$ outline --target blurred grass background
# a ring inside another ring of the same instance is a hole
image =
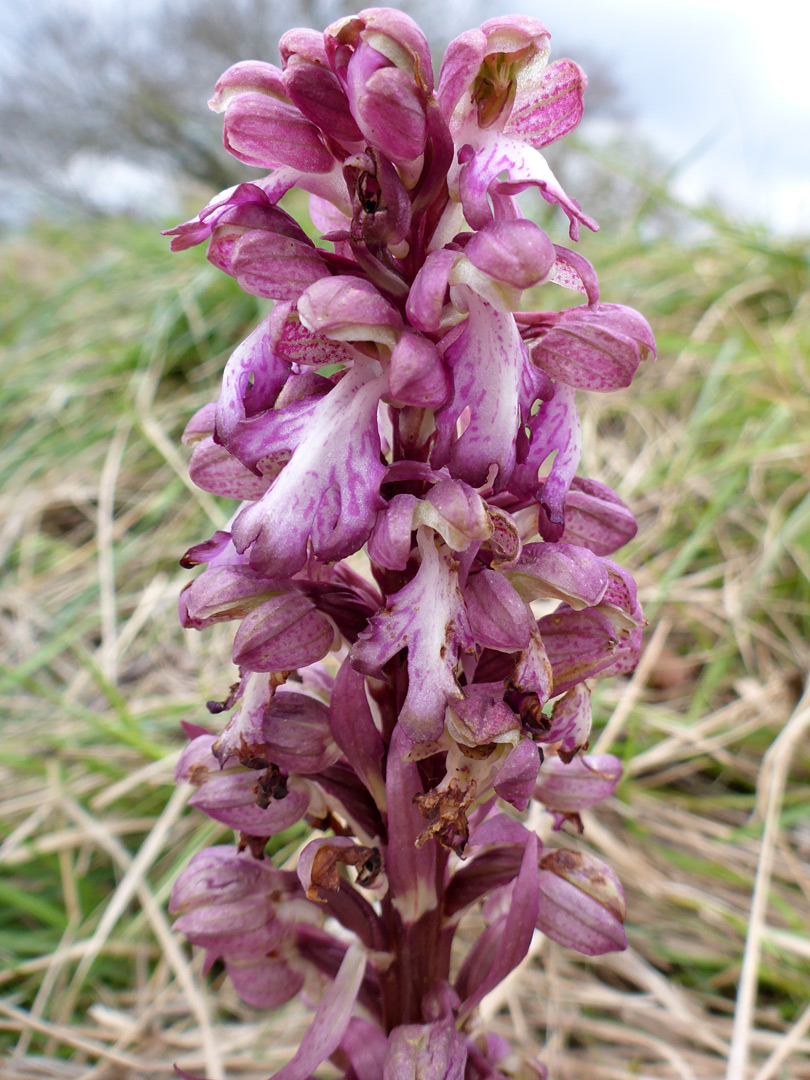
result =
[[[484,1008],[491,1025],[544,1057],[552,1080],[715,1080],[719,1077],[794,1080],[810,1077],[810,762],[806,681],[810,651],[810,288],[807,245],[727,220],[717,211],[687,213],[671,205],[664,188],[641,184],[641,195],[611,230],[581,242],[599,272],[603,299],[640,308],[654,326],[661,356],[624,393],[582,396],[585,454],[581,471],[612,485],[637,512],[640,533],[620,557],[636,573],[650,626],[645,654],[634,677],[597,685],[597,747],[623,756],[627,774],[616,796],[586,819],[586,841],[612,863],[628,890],[630,951],[590,962],[544,941]],[[171,779],[183,719],[205,723],[205,700],[222,697],[233,677],[227,625],[188,634],[176,626],[175,599],[189,575],[177,567],[181,553],[227,520],[228,505],[191,487],[179,436],[192,411],[213,398],[226,355],[255,323],[263,306],[205,263],[201,249],[172,257],[152,225],[107,219],[36,224],[2,241],[5,282],[0,299],[0,340],[3,346],[0,547],[2,557],[0,703],[0,1076],[122,1079],[172,1075],[172,1063],[211,1077],[261,1078],[288,1058],[305,1016],[296,1006],[267,1018],[240,1004],[229,987],[199,978],[199,959],[171,935],[165,907],[172,882],[194,849],[229,838],[227,831],[187,810]]]

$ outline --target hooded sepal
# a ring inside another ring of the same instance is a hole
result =
[[[563,849],[551,849],[542,855],[539,862],[539,903],[536,927],[554,941],[590,956],[623,950],[627,944],[624,928],[625,900],[623,889],[614,872],[608,865],[589,853]]]
[[[467,1052],[465,1039],[457,1030],[450,1018],[423,1025],[413,1024],[396,1027],[389,1033],[382,1080],[464,1080]]]

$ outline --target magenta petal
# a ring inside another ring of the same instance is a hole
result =
[[[598,605],[605,594],[609,582],[608,568],[604,561],[587,549],[564,543],[546,543],[524,544],[520,559],[515,565],[504,571],[504,575],[524,601],[528,603],[538,599],[559,599],[577,610]]]
[[[236,634],[233,647],[234,663],[251,671],[263,672],[287,670],[306,666],[319,660],[330,650],[335,640],[335,626],[327,617],[317,610],[312,602],[296,591],[271,598],[247,614]]]
[[[459,252],[444,248],[429,253],[413,281],[406,305],[407,316],[412,326],[426,332],[436,332],[439,328],[450,274],[459,256]]]
[[[283,591],[286,584],[265,578],[249,568],[237,565],[209,566],[182,592],[181,624],[187,628],[201,629],[216,622],[243,617],[260,604]]]
[[[567,764],[558,757],[552,757],[545,761],[534,789],[534,796],[549,809],[566,813],[575,813],[595,805],[611,795],[615,789],[622,775],[622,765],[619,759],[609,754],[576,756]]]
[[[369,281],[349,275],[339,275],[320,280],[307,289],[298,300],[298,311],[301,321],[308,330],[340,341],[375,341],[393,348],[402,325],[402,319],[395,307],[381,295]]]
[[[350,64],[349,98],[354,116],[366,139],[384,155],[397,164],[415,161],[424,152],[427,133],[426,105],[424,94],[414,83],[412,76],[395,67],[381,67],[369,75],[361,69],[356,78],[351,79],[356,58]]]
[[[574,389],[558,382],[553,398],[543,403],[537,413],[530,418],[531,442],[525,461],[519,468],[515,486],[527,495],[537,489],[537,473],[550,454],[557,451],[552,467],[539,492],[539,498],[548,520],[546,534],[548,540],[559,540],[564,528],[564,512],[565,500],[581,456],[581,431]]]
[[[285,62],[284,87],[292,102],[309,121],[338,141],[351,144],[362,139],[362,135],[351,114],[346,94],[332,71],[325,66],[326,58],[324,50],[323,55],[324,64],[310,62],[302,57],[294,55]],[[322,36],[317,34],[322,47]]]
[[[512,749],[496,773],[494,787],[498,796],[513,805],[517,810],[522,811],[526,809],[533,794],[536,794],[536,785],[538,773],[540,769],[540,758],[538,748],[529,739],[524,739]]]
[[[487,39],[480,29],[472,29],[461,34],[450,43],[445,51],[440,72],[437,96],[444,118],[449,121],[457,105],[465,92],[472,84],[478,74],[485,55]]]
[[[247,90],[232,97],[226,107],[223,138],[226,150],[239,160],[249,165],[264,167],[285,166],[311,173],[325,173],[330,171],[334,162],[331,154],[322,141],[317,128],[293,105],[259,92]]]
[[[555,247],[544,231],[532,222],[525,219],[513,221],[494,220],[490,222],[477,231],[465,246],[464,253],[473,265],[495,280],[521,290],[528,288],[545,280],[556,260]]]
[[[238,500],[254,500],[260,498],[268,488],[271,482],[271,477],[257,477],[223,447],[215,443],[212,436],[195,445],[189,464],[189,476],[198,488],[212,494]]]
[[[273,1010],[292,1000],[300,991],[304,983],[304,974],[300,970],[296,970],[283,961],[274,961],[266,956],[256,960],[242,960],[224,959],[227,973],[240,999],[253,1008],[263,1010]]]
[[[591,695],[586,683],[579,683],[554,701],[548,731],[541,736],[540,741],[552,745],[558,745],[561,751],[569,756],[587,744],[592,726]]]
[[[395,1027],[389,1035],[382,1080],[464,1080],[467,1051],[464,1037],[457,1031],[453,1023],[449,1020],[422,1025],[414,1024]]]
[[[334,764],[340,758],[340,752],[332,737],[329,724],[329,710],[325,704],[310,697],[282,687],[276,693],[269,704],[263,718],[263,732],[268,759],[285,771],[302,775],[318,773]]]
[[[496,486],[500,488],[507,484],[514,469],[516,458],[516,442],[524,397],[524,368],[527,363],[527,353],[511,314],[497,311],[468,289],[470,313],[460,337],[449,346],[444,357],[452,370],[453,390],[451,400],[436,413],[437,438],[430,462],[438,468],[448,463],[453,475],[476,487],[484,483],[492,466],[498,467]],[[465,409],[469,409],[469,423],[461,435],[455,438],[457,421]]]
[[[244,291],[256,296],[281,300],[296,300],[308,286],[328,275],[326,265],[311,243],[261,230],[254,230],[245,233],[233,242],[230,261],[231,271]],[[215,234],[211,245],[221,245],[222,241]]]
[[[382,771],[385,748],[380,732],[376,728],[366,695],[364,677],[352,668],[349,657],[343,662],[336,678],[330,701],[329,722],[333,738],[381,809],[385,807],[385,784]]]
[[[452,701],[447,719],[448,732],[456,742],[469,747],[485,746],[493,742],[500,742],[518,733],[520,725],[517,716],[502,700],[502,687],[498,687],[501,696],[486,687],[475,684],[464,687],[464,699]]]
[[[611,555],[636,535],[637,523],[632,512],[620,498],[607,486],[596,481],[574,476],[564,504],[565,525],[562,537],[566,542],[586,547],[599,556]],[[541,508],[538,532],[547,540],[552,539],[552,531],[556,536],[557,526],[552,526]],[[539,499],[543,502],[542,490],[545,481],[541,481]]]
[[[391,356],[389,375],[389,386],[391,398],[399,404],[425,408],[438,408],[446,401],[449,391],[449,378],[442,359],[435,345],[427,338],[407,330],[402,335]]]
[[[227,446],[228,440],[240,422],[268,408],[272,407],[290,372],[290,363],[278,355],[275,348],[290,308],[290,304],[278,304],[273,310],[230,356],[223,373],[222,388],[216,407],[216,429],[218,437]]]
[[[543,853],[540,862],[537,927],[553,940],[587,955],[600,955],[607,952],[624,950],[627,943],[624,929],[625,901],[623,889],[615,874],[609,866],[589,853],[557,849]]]
[[[414,495],[401,494],[393,497],[384,509],[379,511],[368,541],[367,550],[370,559],[379,566],[392,570],[405,570],[412,548],[412,537],[414,513],[420,502]]]
[[[534,620],[527,606],[506,578],[501,574],[489,569],[484,569],[479,573],[469,578],[464,590],[466,604],[472,632],[477,643],[496,650],[511,652],[528,648]]]
[[[554,245],[557,259],[550,273],[550,280],[564,287],[581,293],[586,296],[589,305],[596,305],[599,298],[599,292],[597,275],[591,263],[579,253],[559,245]],[[554,326],[562,317],[559,313],[554,320]]]
[[[516,138],[492,130],[481,134],[473,147],[474,153],[462,167],[459,179],[459,190],[465,216],[475,230],[482,227],[494,217],[489,202],[490,193],[512,195],[530,186],[536,186],[546,201],[560,205],[570,220],[569,234],[573,240],[578,240],[581,223],[595,231],[598,227],[592,219],[583,213],[578,203],[566,194],[539,151]],[[506,180],[497,179],[503,171],[508,175]]]
[[[445,543],[455,551],[465,551],[473,541],[488,540],[493,533],[486,503],[470,486],[459,480],[442,480],[432,486],[425,499],[419,503],[414,515],[414,526],[427,525],[442,537]]]
[[[538,625],[552,668],[555,693],[564,693],[584,679],[597,676],[611,668],[619,654],[619,641],[608,618],[596,608],[574,611],[563,604],[555,613],[539,619]]]
[[[514,668],[509,680],[510,687],[520,692],[536,694],[542,704],[551,696],[552,688],[557,691],[556,681],[552,678],[553,667],[545,646],[544,639],[536,628],[532,633],[529,646],[516,657]]]
[[[221,774],[210,778],[189,798],[189,805],[199,809],[208,816],[235,830],[256,836],[272,836],[288,828],[303,817],[309,804],[309,796],[306,792],[290,790],[284,799],[272,801],[267,808],[261,808],[256,802],[259,773],[252,770]]]
[[[529,833],[519,873],[515,881],[508,913],[502,921],[491,926],[472,948],[459,973],[458,986],[460,995],[467,994],[460,1011],[462,1015],[468,1015],[480,1002],[485,995],[502,981],[522,960],[530,945],[538,910],[538,841],[534,833]]]
[[[274,1075],[270,1080],[308,1080],[312,1072],[337,1049],[349,1023],[357,996],[365,974],[367,955],[365,948],[360,943],[354,943],[347,950],[336,976],[319,1004],[311,1023],[291,1061]]]

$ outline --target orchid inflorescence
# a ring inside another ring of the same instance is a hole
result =
[[[208,240],[208,259],[254,296],[275,300],[272,310],[227,361],[219,400],[199,410],[187,427],[193,481],[205,491],[243,501],[227,530],[188,550],[183,565],[208,564],[181,596],[181,620],[187,628],[240,619],[232,650],[240,679],[211,712],[233,711],[221,735],[191,724],[176,776],[196,786],[191,804],[239,834],[238,848],[215,846],[195,855],[171,894],[178,928],[206,951],[206,967],[221,959],[238,996],[254,1008],[273,1009],[301,994],[315,1016],[292,1060],[274,1075],[279,1080],[305,1080],[328,1058],[351,1080],[464,1080],[543,1075],[477,1022],[477,1005],[523,960],[536,930],[589,956],[625,947],[623,890],[611,868],[583,849],[545,848],[521,815],[533,801],[553,813],[555,827],[581,828],[579,812],[610,795],[622,774],[618,758],[587,753],[591,719],[589,680],[628,673],[638,661],[644,622],[631,575],[609,557],[637,531],[631,510],[604,484],[577,476],[581,445],[575,390],[610,391],[627,386],[655,344],[645,319],[628,307],[600,302],[592,265],[523,216],[514,196],[530,186],[567,215],[571,240],[595,224],[561,188],[540,150],[578,125],[586,79],[570,59],[548,63],[549,34],[535,18],[494,18],[450,43],[435,87],[427,40],[401,11],[372,7],[318,32],[296,28],[280,39],[281,69],[259,61],[239,62],[222,75],[210,105],[224,114],[224,144],[240,161],[272,171],[220,194],[195,219],[171,230],[176,251]],[[317,830],[290,871],[264,858],[267,839],[304,820]],[[561,311],[521,311],[522,292],[547,282],[581,293],[585,301]],[[452,972],[451,948],[461,917],[476,906],[486,926]],[[278,203],[294,187],[306,191],[319,245]]]

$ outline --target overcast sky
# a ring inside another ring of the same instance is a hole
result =
[[[576,60],[575,47],[580,41],[584,49],[605,56],[645,135],[675,163],[703,144],[702,154],[684,169],[676,183],[680,193],[689,197],[715,193],[734,208],[789,230],[810,231],[810,80],[807,55],[810,42],[810,6],[800,0],[677,0],[543,0],[518,2],[506,6],[541,18],[552,33],[552,57],[558,40]]]

